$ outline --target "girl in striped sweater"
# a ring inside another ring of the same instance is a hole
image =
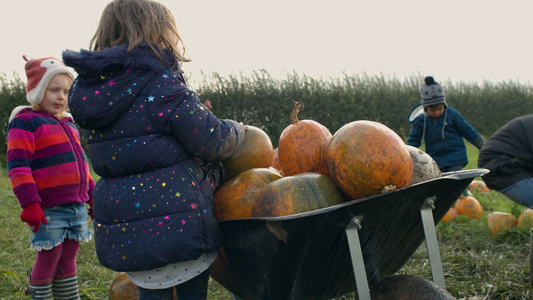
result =
[[[94,183],[90,174],[86,156],[80,144],[79,133],[67,111],[68,93],[73,80],[73,74],[62,62],[54,58],[31,59],[28,55],[22,57],[27,61],[25,69],[28,80],[27,85],[27,99],[31,106],[20,106],[15,108],[11,115],[8,130],[8,147],[7,151],[8,173],[11,180],[13,191],[22,207],[21,220],[31,226],[33,234],[30,238],[31,248],[38,251],[29,280],[30,288],[26,291],[35,299],[62,299],[79,299],[76,260],[80,241],[90,241],[92,234],[88,227],[88,214],[85,203],[92,207],[92,194]]]

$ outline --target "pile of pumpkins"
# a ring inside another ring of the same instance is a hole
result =
[[[483,210],[481,205],[477,199],[473,196],[472,192],[483,193],[488,193],[491,191],[482,180],[473,180],[466,192],[458,199],[454,205],[441,220],[444,223],[451,221],[460,215],[466,216],[472,219],[478,219],[483,216]],[[487,217],[487,223],[489,232],[493,235],[509,230],[515,226],[525,231],[529,231],[533,226],[533,209],[525,209],[520,214],[517,219],[512,213],[498,211],[490,213]]]
[[[298,120],[300,103],[296,102],[288,125],[281,133],[278,144],[275,150],[268,135],[258,127],[248,126],[243,143],[236,153],[222,162],[226,170],[226,182],[217,189],[214,196],[215,214],[218,220],[222,220],[255,217],[269,217],[282,216],[305,212],[401,188],[441,176],[440,171],[433,159],[423,151],[407,145],[394,131],[381,123],[365,120],[358,120],[346,124],[333,134],[323,125],[313,120]]]

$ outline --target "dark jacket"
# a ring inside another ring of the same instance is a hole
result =
[[[486,141],[478,156],[478,167],[490,170],[490,172],[482,177],[489,188],[499,190],[507,187],[523,179],[529,178],[533,178],[533,114],[529,114],[513,119],[498,130]]]
[[[102,265],[117,271],[133,271],[148,270],[183,261],[194,260],[204,253],[217,251],[221,243],[221,234],[214,215],[213,198],[214,189],[219,185],[220,162],[235,152],[244,138],[243,126],[234,121],[218,119],[201,103],[195,92],[188,89],[181,74],[175,66],[176,58],[169,52],[162,52],[163,62],[156,56],[147,45],[141,44],[128,54],[125,45],[99,51],[64,51],[63,56],[64,63],[74,68],[79,75],[71,87],[69,98],[70,111],[78,125],[85,129],[89,146],[89,155],[94,171],[102,178],[97,182],[94,192],[95,239],[97,255]]]
[[[443,168],[459,164],[466,165],[468,161],[466,149],[463,138],[480,148],[484,139],[481,136],[462,116],[458,111],[450,107],[446,107],[445,111],[440,117],[435,120],[425,114],[419,115],[413,122],[413,127],[408,137],[407,144],[418,148],[424,138],[425,144],[425,151],[433,158],[440,168]]]

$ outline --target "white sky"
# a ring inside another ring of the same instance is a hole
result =
[[[196,79],[201,77],[201,72],[226,74],[249,74],[252,70],[266,69],[273,77],[284,78],[287,73],[295,72],[317,78],[339,77],[344,73],[393,76],[401,78],[417,75],[433,75],[437,81],[496,82],[512,80],[528,83],[533,80],[533,16],[533,0],[450,0],[444,1],[402,0],[272,0],[268,1],[246,0],[160,0],[172,11],[192,62],[184,65],[184,70]],[[60,58],[63,50],[86,48],[96,29],[102,11],[109,0],[14,0],[3,2],[0,7],[1,48],[0,71],[9,77],[15,72],[25,80],[23,54],[36,57],[54,56]]]

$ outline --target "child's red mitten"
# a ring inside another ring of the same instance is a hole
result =
[[[45,215],[39,203],[38,202],[34,202],[24,208],[20,216],[22,221],[27,223],[28,225],[33,227],[33,231],[34,233],[38,231],[40,227],[41,223],[47,224],[46,216]]]
[[[94,220],[93,205],[93,200],[92,198],[86,203],[89,205],[88,214],[90,216],[91,220]]]

